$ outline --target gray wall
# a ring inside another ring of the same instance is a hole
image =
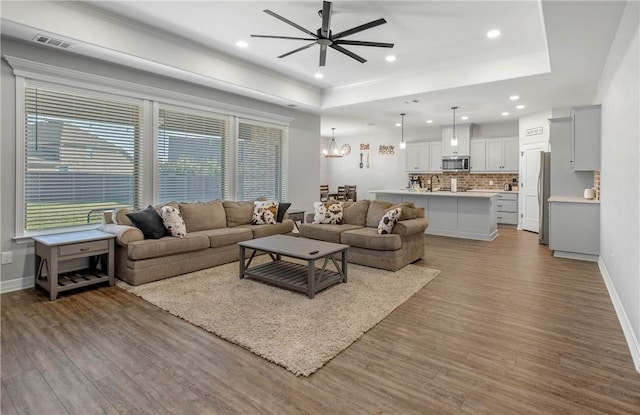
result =
[[[636,370],[640,371],[640,165],[640,109],[639,58],[640,44],[638,35],[640,7],[639,2],[629,2],[613,45],[600,84],[600,95],[594,103],[602,103],[601,187],[600,266],[635,361]]]
[[[138,71],[32,45],[6,38],[1,38],[3,55],[13,56],[80,71],[199,97],[222,103],[292,118],[289,130],[288,191],[288,198],[294,208],[309,210],[317,196],[320,174],[320,115],[313,113],[300,111],[205,87]],[[0,243],[3,252],[13,251],[13,263],[2,266],[0,291],[20,288],[19,284],[32,284],[33,272],[33,243],[19,244],[14,243],[15,217],[15,78],[9,65],[3,60],[0,64],[1,76],[0,80],[2,105],[1,124],[1,166],[2,175],[0,182],[2,194],[1,209]]]

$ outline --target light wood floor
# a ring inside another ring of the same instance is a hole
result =
[[[44,292],[34,289],[1,295],[2,321],[1,414],[96,414],[100,413],[163,414],[457,414],[640,414],[640,374],[636,373],[616,315],[596,264],[552,257],[547,247],[539,245],[535,234],[503,228],[493,243],[427,236],[427,256],[419,264],[443,270],[439,276],[365,335],[309,378],[297,377],[283,369],[164,312],[130,294],[116,288],[102,287],[64,295],[52,303]]]

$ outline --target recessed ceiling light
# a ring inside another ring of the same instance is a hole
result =
[[[511,100],[518,100],[520,97],[517,95],[513,95],[508,98]]]
[[[400,123],[395,123],[395,126],[398,127],[402,126],[402,124]]]
[[[392,62],[396,61],[396,56],[392,55],[389,55],[385,57],[385,60],[388,62]]]
[[[493,39],[498,37],[501,35],[501,31],[496,29],[494,29],[489,31],[488,31],[486,35],[488,38]]]
[[[245,41],[238,41],[237,43],[236,41],[236,46],[242,48],[246,48],[248,47],[248,43]]]
[[[525,107],[525,105],[524,105],[520,104],[522,105],[517,105],[516,108],[519,109],[524,109]]]
[[[468,120],[469,117],[467,116],[463,116],[462,115],[461,120]]]
[[[502,112],[501,115],[504,116],[508,116],[509,114],[509,112]]]
[[[325,76],[321,73],[317,73],[313,76],[317,79],[321,79]]]
[[[426,123],[430,124],[433,123],[433,120],[426,120]]]

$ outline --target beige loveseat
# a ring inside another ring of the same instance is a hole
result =
[[[416,208],[412,203],[394,204],[390,202],[375,200],[362,200],[355,202],[342,202],[343,208],[343,223],[339,225],[312,223],[314,214],[307,215],[306,223],[300,225],[300,236],[313,239],[349,245],[347,256],[348,262],[395,271],[423,257],[425,248],[425,237],[424,233],[428,225],[428,221],[425,215],[424,208]],[[394,226],[391,234],[378,234],[378,225],[385,213],[396,207],[402,207],[402,212],[399,221]]]
[[[290,234],[293,229],[293,221],[287,218],[276,224],[252,225],[253,202],[216,201],[200,203],[181,203],[171,202],[165,205],[176,207],[180,210],[185,223],[187,232],[184,238],[165,236],[159,239],[145,239],[141,230],[133,226],[126,225],[126,211],[116,211],[106,214],[100,230],[116,234],[115,276],[131,284],[137,285],[173,276],[207,268],[239,260],[238,242],[278,234]],[[156,210],[160,210],[162,206],[156,206]]]

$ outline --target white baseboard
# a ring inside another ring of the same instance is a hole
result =
[[[633,330],[621,301],[616,291],[610,275],[601,257],[598,261],[598,265],[616,312],[629,348],[630,352],[636,371],[640,373],[640,343],[636,334]]]
[[[6,293],[26,289],[33,288],[35,285],[35,278],[32,276],[24,278],[18,278],[5,281],[0,281],[0,293]]]

